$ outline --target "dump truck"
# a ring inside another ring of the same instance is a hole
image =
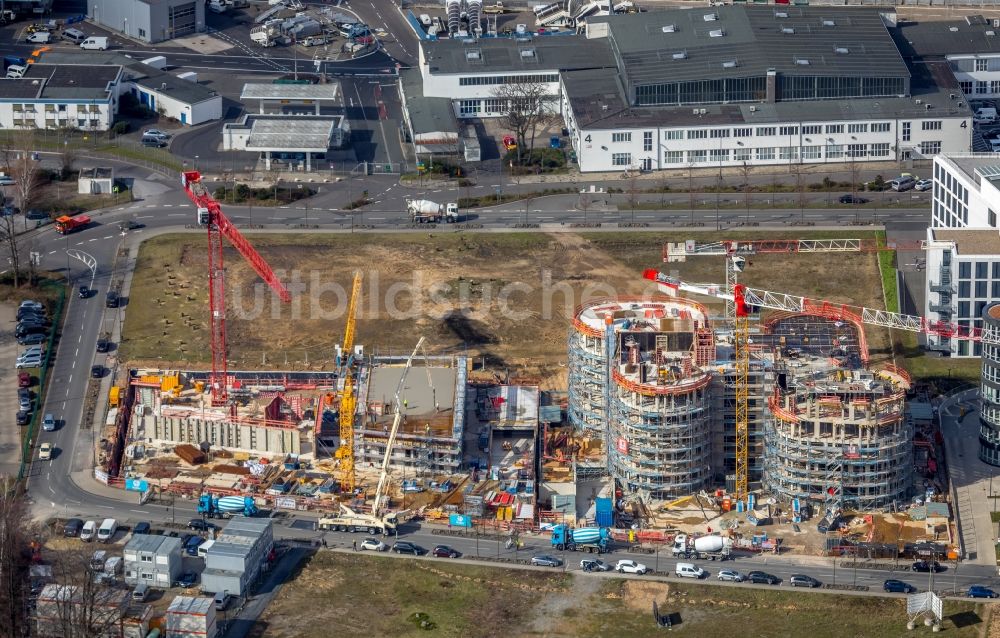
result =
[[[380,517],[356,512],[341,503],[338,515],[320,518],[317,524],[317,528],[323,530],[347,532],[365,532],[372,535],[377,534],[388,535],[395,531],[405,512],[390,512]]]
[[[83,228],[91,222],[90,216],[84,215],[79,215],[71,217],[65,215],[57,218],[55,222],[55,228],[58,233],[63,234],[67,234]]]
[[[559,551],[567,550],[572,551],[585,551],[589,553],[603,553],[608,551],[612,540],[609,528],[599,527],[571,528],[564,524],[553,526],[551,540],[551,546]]]
[[[715,560],[725,560],[731,557],[732,540],[718,535],[711,535],[693,538],[685,534],[679,534],[675,537],[672,552],[675,557],[679,557]]]
[[[457,203],[439,204],[429,200],[407,200],[407,207],[414,223],[436,223],[442,221],[448,223],[452,223],[459,220],[459,215]]]

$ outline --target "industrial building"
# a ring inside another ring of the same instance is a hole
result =
[[[45,63],[30,64],[21,79],[8,79],[0,84],[0,127],[7,129],[57,129],[72,128],[88,131],[105,131],[110,129],[118,112],[118,99],[124,83],[123,67],[119,65],[77,64],[48,63],[47,57]]]
[[[205,3],[189,0],[87,0],[87,17],[96,23],[132,39],[151,44],[194,34],[205,30]]]
[[[168,638],[215,638],[218,631],[214,599],[206,597],[175,596],[166,611],[163,624]]]
[[[979,438],[980,444],[979,459],[993,466],[1000,466],[1000,346],[995,345],[1000,339],[1000,304],[992,303],[982,314],[984,325],[984,336],[988,336],[993,343],[983,345],[982,353],[982,369],[980,383],[980,429]]]
[[[165,589],[171,587],[174,582],[182,571],[182,547],[180,538],[160,535],[138,534],[131,537],[124,547],[124,579],[127,584],[134,586],[140,584]]]
[[[204,592],[225,593],[238,597],[246,596],[268,563],[273,559],[272,553],[274,541],[271,520],[238,516],[229,521],[206,553],[205,560],[206,567],[201,576],[202,582],[201,587]]]

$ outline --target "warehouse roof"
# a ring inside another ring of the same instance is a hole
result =
[[[900,22],[890,31],[901,53],[907,57],[941,57],[951,54],[1000,54],[1000,29],[993,27],[992,23],[981,16],[973,15],[961,20],[915,22]]]
[[[606,40],[596,40],[574,35],[527,37],[514,39],[500,38],[469,40],[454,38],[420,42],[429,70],[434,74],[467,73],[485,74],[494,73],[550,73],[563,70],[614,67],[614,61]]]
[[[778,102],[773,103],[704,104],[694,108],[690,106],[675,106],[630,108],[624,98],[624,92],[616,75],[598,71],[575,71],[561,75],[577,124],[582,128],[611,129],[620,127],[665,126],[755,125],[783,122],[817,122],[909,117],[914,118],[971,117],[971,112],[946,63],[912,64],[911,96],[907,97]]]
[[[240,99],[289,100],[338,100],[339,83],[317,84],[285,84],[263,83],[246,83],[243,88]]]
[[[246,146],[248,150],[276,150],[324,152],[329,149],[334,129],[339,125],[339,116],[288,116],[268,117],[253,116],[251,130]]]
[[[612,46],[621,58],[625,72],[632,83],[645,83],[763,76],[769,69],[785,75],[906,77],[907,70],[877,10],[853,8],[777,6],[718,6],[694,9],[683,9],[591,18],[595,26],[606,22]]]

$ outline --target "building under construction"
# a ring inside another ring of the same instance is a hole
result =
[[[671,498],[705,489],[711,477],[708,386],[712,378],[706,368],[715,357],[714,334],[707,324],[706,310],[699,304],[683,299],[653,301],[621,299],[588,303],[577,311],[569,338],[569,420],[576,426],[601,433],[605,439],[606,466],[611,476],[630,493],[651,500]]]

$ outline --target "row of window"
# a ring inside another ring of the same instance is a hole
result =
[[[32,113],[41,111],[50,112],[69,113],[69,106],[75,106],[74,113],[79,114],[91,113],[96,114],[100,114],[100,106],[95,104],[85,105],[79,104],[75,105],[61,104],[51,104],[37,105],[33,103],[28,103],[24,104],[16,103],[11,105],[14,113],[25,112]],[[45,108],[42,109],[36,109],[36,106]]]
[[[837,124],[820,125],[784,126],[768,126],[713,129],[696,129],[686,130],[676,129],[665,131],[664,136],[666,140],[696,139],[747,138],[751,137],[796,136],[800,134],[800,128],[802,135],[822,135],[825,129],[825,134],[841,134],[845,132],[845,127],[848,133],[886,133],[891,131],[891,122],[874,122],[866,123]],[[925,123],[924,130],[940,130],[942,121],[930,121]],[[612,141],[630,141],[630,137],[626,139],[615,139],[614,134]]]
[[[788,161],[801,160],[821,160],[824,156],[828,159],[859,158],[882,158],[891,156],[889,143],[815,146],[793,146],[723,149],[702,149],[685,151],[675,150],[664,151],[663,164],[674,165],[754,161],[784,160]],[[632,162],[632,153],[612,153],[612,166],[630,166]]]
[[[990,81],[959,81],[962,92],[967,95],[978,94],[976,95],[995,94],[1000,94],[1000,80],[994,80]]]
[[[939,163],[934,163],[934,183],[932,212],[935,225],[946,227],[960,227],[968,223],[968,205],[969,193],[965,186]]]
[[[459,77],[459,86],[497,85],[502,84],[537,83],[555,83],[559,81],[559,74],[542,74],[538,75],[519,75]]]
[[[959,263],[959,279],[971,279],[974,266],[976,279],[987,279],[991,278],[990,271],[993,279],[1000,279],[1000,262],[975,262],[973,267],[973,262],[963,261]],[[1000,293],[994,293],[994,297],[1000,298]]]
[[[991,303],[987,300],[976,300],[975,302],[969,301],[959,301],[958,306],[958,315],[960,319],[971,319],[982,316],[983,310]],[[976,287],[976,295],[986,295],[987,286],[986,282],[977,282]],[[991,289],[995,297],[1000,297],[1000,282],[992,282]],[[969,288],[966,284],[966,292]]]

